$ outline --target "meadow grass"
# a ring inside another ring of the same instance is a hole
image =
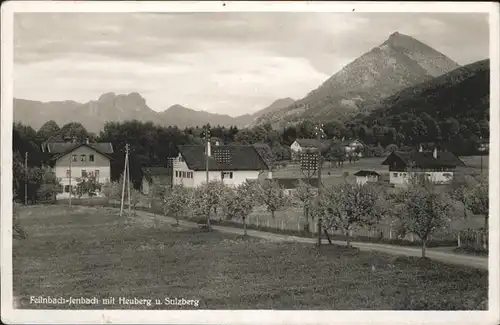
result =
[[[397,257],[375,252],[363,252],[333,245],[324,245],[321,249],[305,244],[277,242],[173,226],[164,222],[154,229],[152,220],[138,217],[120,220],[115,209],[95,207],[36,206],[20,209],[20,221],[29,233],[28,239],[14,241],[13,254],[13,288],[18,308],[69,309],[97,308],[130,309],[191,309],[196,307],[109,305],[54,305],[30,304],[30,296],[89,298],[121,297],[157,299],[171,298],[200,299],[200,309],[325,309],[344,310],[421,309],[426,310],[487,309],[488,272],[407,257]]]

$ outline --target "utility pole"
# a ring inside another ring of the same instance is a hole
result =
[[[211,153],[210,152],[210,130],[208,125],[206,126],[205,135],[205,157],[206,177],[206,181],[207,191],[209,188],[209,158]],[[207,216],[207,228],[209,232],[211,230],[210,217],[210,211],[208,211]]]
[[[322,182],[322,168],[323,160],[322,162],[321,142],[322,134],[323,136],[322,124],[320,124],[320,125],[316,127],[317,145],[317,155],[318,153],[317,159],[318,189],[318,203],[321,204],[323,198],[322,197],[322,189],[323,185]],[[321,213],[318,217],[318,246],[322,245],[321,244],[322,221],[322,218]]]
[[[126,166],[127,174],[128,194],[128,215],[131,216],[131,198],[130,179],[130,160],[129,158],[130,146],[128,146],[127,155],[127,168]]]
[[[127,177],[128,162],[129,148],[129,144],[127,143],[125,147],[125,157],[124,170],[122,180],[123,181],[122,188],[121,202],[120,213],[120,217],[122,217],[123,213],[124,202],[125,192],[125,188]]]
[[[25,152],[25,205],[29,204],[28,203],[28,152]]]
[[[72,204],[72,169],[72,162],[73,156],[72,154],[69,158],[69,205],[71,208]]]

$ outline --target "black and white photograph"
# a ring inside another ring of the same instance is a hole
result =
[[[498,29],[499,5],[494,3],[426,3],[230,2],[170,2],[12,1],[2,5],[1,205],[2,209],[2,321],[9,324],[67,323],[313,324],[410,322],[496,324],[500,322],[498,287],[499,268],[498,153],[499,86]]]

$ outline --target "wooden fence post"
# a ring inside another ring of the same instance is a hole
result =
[[[270,222],[268,218],[267,223],[267,228],[271,227],[270,226]]]
[[[389,230],[389,239],[392,239],[392,226]]]
[[[414,242],[414,234],[413,233],[409,234],[411,235],[410,237],[411,239],[410,238],[411,242]]]
[[[258,229],[259,225],[259,218],[257,215],[256,220],[256,226]]]
[[[460,237],[461,232],[459,230],[457,237],[457,247],[460,248],[461,246],[461,235]]]

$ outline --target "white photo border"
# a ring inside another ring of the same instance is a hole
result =
[[[113,1],[12,1],[2,3],[1,10],[1,153],[1,277],[1,315],[3,323],[60,324],[77,323],[81,324],[102,323],[125,324],[276,324],[389,324],[500,324],[499,275],[499,199],[499,123],[499,4],[491,2],[337,2],[275,1],[235,2],[209,1],[205,2],[187,1],[158,2],[142,1],[117,2]],[[241,11],[250,12],[276,11],[313,12],[438,12],[489,13],[490,21],[490,141],[489,172],[490,214],[494,217],[490,218],[489,287],[489,311],[424,311],[293,311],[247,310],[154,311],[144,310],[36,310],[14,309],[12,279],[12,147],[13,95],[13,27],[14,13],[21,12],[195,12],[219,12]]]

